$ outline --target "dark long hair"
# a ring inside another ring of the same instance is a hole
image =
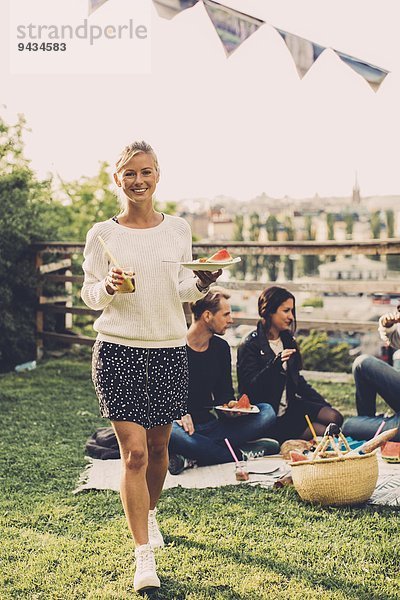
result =
[[[268,335],[271,326],[272,316],[278,309],[282,303],[289,299],[293,299],[293,312],[294,320],[291,329],[292,336],[294,334],[297,324],[296,317],[295,298],[291,292],[284,288],[277,286],[271,286],[271,287],[264,289],[260,295],[258,301],[258,311],[262,321],[265,332]]]
[[[272,316],[278,309],[282,303],[289,299],[293,299],[293,315],[294,319],[291,327],[290,346],[298,350],[293,358],[297,366],[298,370],[302,368],[302,359],[299,347],[293,336],[297,326],[296,315],[295,298],[291,292],[284,288],[277,286],[272,286],[263,290],[258,299],[258,311],[267,339],[271,326]]]

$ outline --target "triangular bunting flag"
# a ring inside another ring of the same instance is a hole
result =
[[[204,5],[224,47],[225,51],[228,56],[235,50],[264,23],[263,21],[222,5],[212,0],[203,0]]]
[[[293,57],[298,73],[301,79],[306,74],[320,55],[326,48],[303,38],[274,27],[279,34],[281,35]]]
[[[340,57],[340,59],[366,80],[374,91],[378,90],[381,84],[389,72],[386,70],[348,55],[336,50],[333,51]]]
[[[184,10],[193,7],[199,0],[181,0],[178,2],[172,2],[169,0],[153,0],[153,3],[159,16],[166,19],[171,19]]]
[[[96,11],[100,6],[104,4],[108,0],[89,0],[89,6],[88,13],[89,15]]]

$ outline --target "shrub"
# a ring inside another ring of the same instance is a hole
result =
[[[311,330],[308,336],[299,336],[297,339],[302,356],[304,369],[319,371],[346,372],[351,372],[351,361],[349,355],[350,346],[346,343],[340,343],[333,346],[329,345],[327,333],[314,330]]]
[[[319,308],[323,308],[324,303],[323,298],[319,297],[311,297],[306,299],[305,299],[302,304],[303,307],[310,306],[310,307]]]
[[[34,258],[30,250],[31,243],[40,239],[53,239],[57,237],[52,222],[50,181],[38,181],[22,155],[22,135],[24,124],[22,117],[16,126],[7,126],[0,117],[0,215],[0,279],[2,283],[0,302],[0,368],[4,369],[16,363],[32,359],[35,354],[35,312],[37,277],[34,262]]]

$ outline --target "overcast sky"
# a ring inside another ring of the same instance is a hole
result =
[[[350,195],[357,170],[362,194],[400,194],[399,146],[400,142],[400,38],[398,31],[400,4],[397,0],[228,0],[222,3],[264,20],[269,24],[347,53],[391,71],[377,93],[331,51],[326,51],[303,80],[299,79],[290,54],[279,35],[268,25],[264,25],[228,59],[201,2],[169,21],[154,16],[151,33],[152,71],[147,75],[10,75],[7,56],[8,18],[6,0],[0,0],[0,44],[1,56],[0,103],[8,106],[0,112],[8,122],[13,122],[18,111],[24,113],[32,130],[26,140],[26,151],[40,177],[53,170],[67,179],[94,174],[101,159],[113,163],[122,146],[136,139],[147,139],[159,155],[162,173],[157,195],[162,200],[230,195],[245,200],[263,192],[273,196]],[[99,11],[114,18],[127,0],[109,0]]]

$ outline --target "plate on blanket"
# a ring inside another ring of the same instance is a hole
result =
[[[218,405],[220,406],[215,406],[216,410],[219,410],[223,412],[233,413],[250,414],[256,414],[260,412],[260,410],[257,406],[253,405],[252,404],[250,409],[242,408],[229,408],[222,405]]]

